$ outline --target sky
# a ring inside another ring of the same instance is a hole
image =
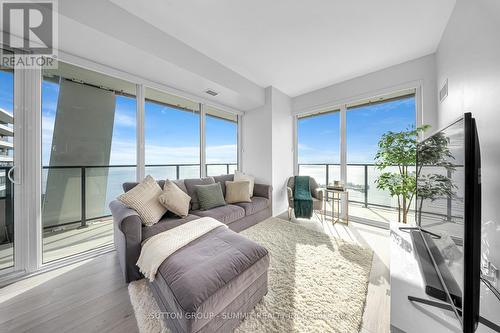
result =
[[[415,100],[412,96],[404,99],[378,104],[370,105],[349,109],[346,114],[347,163],[373,163],[378,147],[378,142],[383,133],[390,131],[402,131],[415,125]],[[298,123],[298,163],[330,163],[335,164],[340,163],[340,111],[301,119]]]
[[[199,114],[173,108],[148,101],[145,105],[145,154],[146,164],[199,164]],[[110,160],[110,165],[136,164],[136,102],[135,98],[119,95],[115,96],[115,113]],[[206,127],[207,163],[237,163],[237,124],[229,121],[208,116],[206,120]],[[59,87],[57,83],[44,81],[42,87],[42,159],[43,165],[49,165],[53,133],[56,116]]]
[[[199,164],[199,114],[181,110],[146,101],[145,110],[145,150],[146,164]],[[365,106],[347,110],[347,163],[372,163],[377,149],[377,144],[382,134],[388,131],[401,131],[415,125],[415,99],[412,97],[385,103]],[[339,163],[340,127],[340,112],[335,112],[298,120],[298,153],[299,163]],[[136,164],[136,103],[134,98],[117,95],[110,161],[110,165]],[[237,124],[232,122],[208,116],[206,120],[207,163],[237,163]],[[42,165],[49,165],[53,131],[57,108],[59,85],[52,82],[44,81],[42,87]],[[13,91],[11,74],[0,70],[0,107],[12,113],[12,99]]]
[[[12,113],[13,103],[13,77],[11,72],[7,72],[2,70],[0,73],[0,108]]]

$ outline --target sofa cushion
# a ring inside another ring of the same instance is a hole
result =
[[[152,226],[144,226],[142,229],[142,241],[164,231],[166,231],[188,222],[199,218],[199,216],[190,214],[184,218],[172,217],[162,218],[161,220]]]
[[[245,210],[245,214],[246,216],[254,214],[263,210],[267,208],[269,204],[269,199],[261,197],[257,197],[255,196],[251,198],[251,202],[246,202],[236,203],[235,205],[241,207]]]
[[[229,224],[244,217],[245,215],[245,210],[241,207],[234,205],[226,205],[207,210],[197,210],[190,212],[193,214],[202,217],[210,217],[214,218],[222,223]]]
[[[148,175],[142,182],[129,191],[118,196],[118,200],[125,204],[128,207],[135,210],[140,216],[142,221],[145,225],[150,226],[158,222],[165,213],[166,213],[167,209],[161,205],[158,199],[162,193],[162,189],[152,177]]]
[[[226,189],[225,182],[228,181],[233,181],[234,179],[234,174],[228,174],[230,175],[225,175],[215,176],[213,177],[215,181],[221,184],[221,188],[224,196],[225,198],[226,193]]]
[[[197,210],[200,208],[199,203],[198,197],[196,191],[196,186],[199,185],[203,185],[214,184],[215,182],[213,178],[211,177],[207,177],[205,178],[185,179],[184,182],[187,192],[187,193],[191,198],[191,209],[193,210]]]

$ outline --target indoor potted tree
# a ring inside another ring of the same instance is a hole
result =
[[[379,149],[375,157],[376,164],[376,168],[383,171],[390,167],[397,167],[397,172],[388,171],[382,172],[376,181],[378,189],[388,190],[391,196],[397,197],[398,209],[398,222],[407,223],[410,209],[416,193],[416,170],[415,170],[417,151],[417,139],[419,134],[424,132],[431,126],[425,125],[419,127],[400,132],[394,132],[390,131],[382,135],[378,145]]]
[[[421,209],[425,199],[435,200],[437,198],[455,195],[453,191],[455,187],[450,176],[455,169],[451,161],[453,157],[448,147],[448,139],[443,135],[436,135],[424,142],[419,151],[419,166],[416,170],[417,148],[418,135],[426,131],[431,126],[426,125],[401,132],[386,132],[379,141],[379,149],[375,157],[377,169],[383,171],[390,167],[397,167],[397,172],[386,171],[381,174],[376,181],[378,189],[388,190],[391,196],[396,196],[398,201],[398,222],[407,223],[409,212],[416,194],[418,178],[419,200],[419,205]],[[421,174],[425,165],[439,166],[445,168],[446,175],[431,173]]]

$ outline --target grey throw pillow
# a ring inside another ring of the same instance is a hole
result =
[[[215,183],[208,185],[199,185],[195,186],[201,211],[202,210],[206,210],[217,207],[222,206],[226,204],[223,195],[220,183]]]

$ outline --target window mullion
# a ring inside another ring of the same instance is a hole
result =
[[[206,118],[206,114],[205,105],[201,103],[199,104],[200,108],[200,157],[199,155],[200,163],[200,176],[202,177],[206,177],[207,172],[206,163],[206,136],[205,138],[206,133],[205,129]]]
[[[341,106],[340,113],[340,166],[341,180],[343,184],[347,184],[347,153],[346,132],[347,134],[346,127],[346,117],[347,107],[345,104]],[[347,210],[347,201],[342,197],[342,214],[341,218],[346,218],[345,213]]]
[[[137,107],[136,122],[136,140],[137,152],[136,156],[137,166],[136,172],[137,176],[137,181],[142,181],[145,176],[145,141],[144,122],[145,118],[144,114],[145,110],[145,99],[144,86],[141,84],[136,84],[136,103]]]

